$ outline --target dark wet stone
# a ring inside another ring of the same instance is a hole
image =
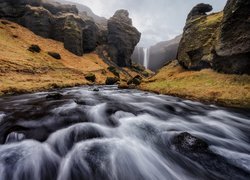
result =
[[[61,57],[59,53],[53,52],[48,52],[48,56],[49,55],[54,58],[59,60],[60,58],[61,60]]]

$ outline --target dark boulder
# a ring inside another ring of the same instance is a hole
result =
[[[120,77],[120,74],[118,70],[113,66],[109,66],[108,69],[108,70],[114,74],[115,76]]]
[[[188,20],[192,20],[190,19],[197,18],[199,16],[207,15],[206,14],[206,13],[211,11],[213,10],[212,6],[208,4],[200,3],[201,4],[197,4],[191,11],[188,15],[187,21]]]
[[[173,137],[172,141],[172,145],[174,148],[174,150],[180,153],[185,156],[191,160],[196,162],[211,173],[210,175],[212,175],[216,179],[220,179],[220,177],[225,177],[222,179],[239,179],[244,180],[246,176],[247,178],[249,175],[249,173],[239,168],[234,165],[229,163],[225,158],[221,156],[216,154],[209,149],[209,145],[205,141],[190,134],[186,132],[183,132]]]
[[[142,80],[142,77],[138,75],[136,75],[136,76],[130,79],[127,83],[129,85],[140,85]]]
[[[126,67],[126,66],[130,67],[132,63],[131,62],[131,55],[132,55],[135,48],[135,47],[139,41],[141,36],[141,33],[132,25],[132,21],[129,17],[129,15],[128,11],[124,10],[118,10],[108,21],[108,37],[109,55],[111,58],[111,60],[115,62],[118,66],[122,67]]]
[[[89,74],[85,75],[85,79],[92,82],[95,82],[96,78],[95,74],[91,73],[87,73]]]
[[[59,53],[53,52],[48,52],[48,56],[49,55],[54,58],[59,60],[60,58],[61,60],[61,57]]]
[[[27,49],[30,51],[34,53],[38,53],[42,50],[41,49],[38,45],[32,45]]]
[[[115,77],[107,77],[106,81],[105,82],[106,85],[112,85],[116,84],[119,80],[119,78]]]
[[[186,132],[184,132],[178,135],[173,138],[173,142],[172,142],[176,149],[181,152],[189,152],[191,153],[206,152],[210,151],[208,149],[208,144],[204,141]]]

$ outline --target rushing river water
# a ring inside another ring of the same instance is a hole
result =
[[[153,180],[222,179],[229,180],[250,179],[250,113],[246,111],[238,111],[199,103],[163,95],[158,95],[135,90],[119,90],[113,86],[101,86],[98,91],[93,91],[93,87],[83,87],[60,90],[61,95],[46,96],[54,92],[47,92],[6,97],[0,98],[0,180]]]

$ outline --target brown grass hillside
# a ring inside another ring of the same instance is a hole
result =
[[[64,49],[63,43],[55,41],[50,39],[46,39],[36,35],[27,29],[14,23],[3,20],[0,20],[0,95],[2,94],[20,92],[29,92],[48,89],[58,87],[63,87],[79,85],[83,85],[89,82],[83,77],[90,72],[94,73],[97,77],[96,84],[104,84],[107,76],[112,76],[114,75],[107,70],[108,65],[106,64],[94,53],[87,54],[81,57],[75,55]],[[38,45],[41,49],[41,53],[33,53],[27,50],[32,44]],[[62,59],[58,60],[53,58],[46,53],[50,51],[61,54]]]
[[[164,67],[153,77],[147,80],[142,84],[140,88],[144,90],[152,91],[158,93],[172,95],[189,99],[207,102],[217,103],[218,104],[227,106],[238,107],[250,108],[250,76],[246,75],[231,75],[218,73],[210,69],[206,69],[201,71],[188,71],[179,66],[177,62],[173,61],[172,63]]]

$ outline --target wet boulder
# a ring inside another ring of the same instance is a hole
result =
[[[46,98],[48,100],[59,100],[63,98],[63,95],[60,93],[51,93],[47,95]]]
[[[208,144],[204,141],[186,132],[184,132],[178,135],[173,138],[173,143],[176,149],[181,152],[188,152],[192,153],[203,152],[208,152]]]
[[[132,65],[131,61],[131,57],[135,48],[135,47],[139,41],[141,36],[141,33],[132,25],[132,21],[129,17],[129,15],[128,11],[124,10],[119,10],[115,12],[115,14],[108,21],[108,51],[112,61],[116,63],[118,66],[123,67],[129,67]]]

